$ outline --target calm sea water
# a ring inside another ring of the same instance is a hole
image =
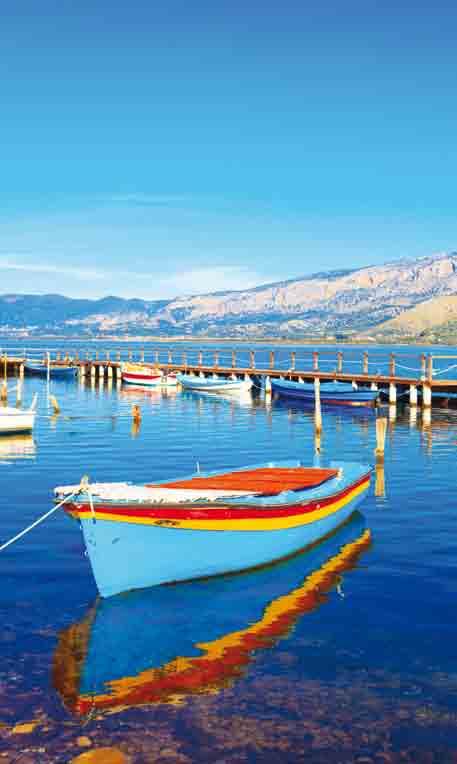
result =
[[[60,512],[0,556],[0,645],[0,762],[69,762],[89,745],[118,747],[136,764],[151,762],[455,762],[457,753],[457,624],[457,515],[455,502],[457,410],[434,408],[430,419],[406,408],[379,412],[389,417],[384,476],[380,472],[358,515],[331,540],[285,563],[248,574],[156,589],[99,602],[77,524]],[[230,468],[271,459],[298,458],[314,462],[313,413],[293,403],[263,400],[262,396],[233,399],[180,392],[140,391],[88,383],[52,381],[51,388],[63,411],[57,418],[49,408],[45,380],[25,379],[24,402],[39,392],[39,415],[33,437],[5,437],[0,440],[0,539],[4,541],[51,507],[54,485],[78,482],[83,473],[95,480],[149,481],[192,473],[198,460],[202,469]],[[376,415],[368,410],[323,411],[322,461],[337,459],[373,463]],[[131,405],[139,403],[143,416],[139,430],[132,428]],[[35,722],[35,729],[16,727]]]

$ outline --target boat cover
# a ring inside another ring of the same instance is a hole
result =
[[[332,469],[293,467],[265,467],[249,470],[237,471],[206,477],[197,477],[156,485],[150,484],[149,487],[155,487],[185,489],[201,489],[251,491],[261,495],[275,495],[288,490],[298,491],[316,487],[338,475],[338,470]]]

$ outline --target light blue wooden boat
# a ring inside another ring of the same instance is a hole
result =
[[[49,374],[51,378],[70,379],[75,377],[78,369],[74,366],[66,365],[56,365],[51,363],[49,366]],[[46,363],[38,362],[33,362],[27,361],[24,365],[26,371],[31,374],[47,377],[48,373],[48,366]]]
[[[184,389],[192,391],[214,392],[218,393],[221,392],[225,393],[230,392],[247,392],[252,388],[253,382],[248,378],[238,378],[210,377],[188,374],[177,374],[177,381]]]
[[[329,591],[341,586],[342,576],[356,566],[359,559],[370,548],[371,539],[363,517],[356,511],[351,519],[319,544],[287,561],[238,576],[220,577],[209,580],[183,583],[178,587],[158,587],[108,599],[97,600],[81,621],[72,624],[60,634],[53,662],[53,683],[68,710],[77,715],[111,713],[148,704],[166,703],[196,695],[216,692],[230,686],[243,675],[258,652],[270,649],[280,640],[287,638],[298,620],[325,604]]]
[[[158,485],[131,486],[127,484],[94,484],[65,505],[66,511],[79,520],[98,590],[105,597],[124,591],[170,582],[215,575],[255,567],[287,556],[321,539],[347,520],[360,502],[369,487],[371,468],[365,465],[333,462],[325,469],[308,468],[300,461],[267,463],[229,472],[201,473],[176,481],[166,481]],[[78,486],[63,486],[55,490],[57,500],[70,495]]]
[[[363,387],[354,388],[350,383],[332,381],[330,382],[321,382],[320,387],[320,399],[322,404],[331,405],[374,405],[375,401],[379,394],[379,391]],[[298,382],[280,379],[271,379],[271,387],[273,392],[279,395],[302,400],[310,403],[314,403],[315,397],[315,392],[314,383]]]

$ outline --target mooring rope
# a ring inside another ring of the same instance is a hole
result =
[[[81,489],[81,485],[78,489],[71,494],[67,496],[58,504],[16,535],[0,546],[0,552],[2,551],[17,541],[41,523],[49,517],[59,509],[64,503],[72,498],[76,495],[80,493]]]

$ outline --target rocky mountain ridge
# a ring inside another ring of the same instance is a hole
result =
[[[0,333],[21,332],[33,335],[52,333],[91,335],[106,334],[196,335],[239,336],[281,336],[322,335],[340,333],[366,332],[433,298],[457,294],[457,251],[409,261],[405,260],[353,270],[343,270],[309,276],[232,292],[221,292],[153,301],[107,297],[100,300],[76,300],[56,295],[0,295]]]

